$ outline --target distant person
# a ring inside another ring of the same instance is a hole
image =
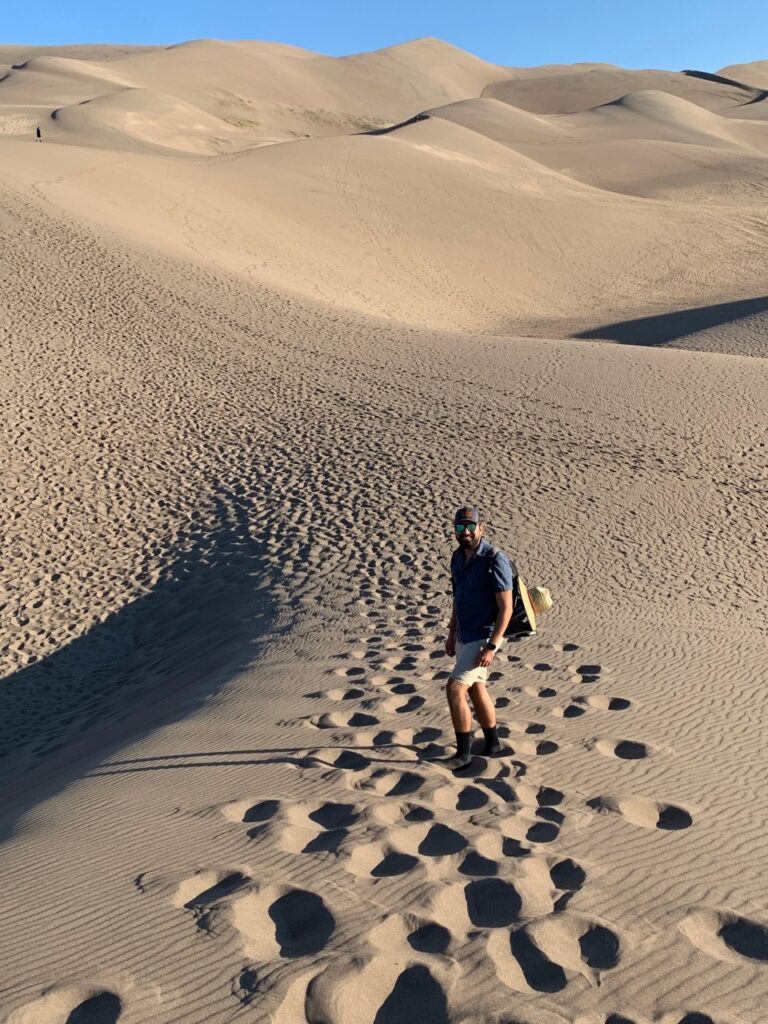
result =
[[[36,128],[36,142],[39,142],[38,143],[42,141],[42,133],[39,124]]]
[[[453,771],[470,767],[471,761],[472,714],[466,698],[469,696],[485,738],[484,756],[500,755],[502,749],[497,732],[495,707],[486,690],[488,669],[495,659],[513,612],[513,592],[516,570],[507,555],[483,538],[484,527],[477,507],[459,508],[454,517],[454,529],[458,546],[452,557],[450,566],[453,591],[453,606],[445,648],[447,655],[457,659],[447,683],[447,697],[457,744],[456,755],[442,763]]]

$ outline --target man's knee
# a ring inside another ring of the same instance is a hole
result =
[[[464,699],[466,695],[467,687],[451,677],[447,680],[446,687],[446,691],[449,702],[459,702]]]

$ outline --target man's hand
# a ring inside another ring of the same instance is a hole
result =
[[[456,651],[456,636],[454,632],[450,631],[447,636],[445,642],[445,653],[450,657],[455,657]]]
[[[481,667],[486,668],[490,666],[494,659],[496,652],[495,650],[484,647],[478,655],[475,663],[475,667]]]

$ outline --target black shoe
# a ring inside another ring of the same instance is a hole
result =
[[[483,752],[483,756],[490,757],[498,757],[504,752],[501,744],[498,743],[486,748]]]

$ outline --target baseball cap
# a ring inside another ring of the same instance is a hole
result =
[[[454,519],[454,523],[458,523],[466,521],[478,523],[482,522],[479,510],[475,507],[469,506],[463,506],[456,511]]]

